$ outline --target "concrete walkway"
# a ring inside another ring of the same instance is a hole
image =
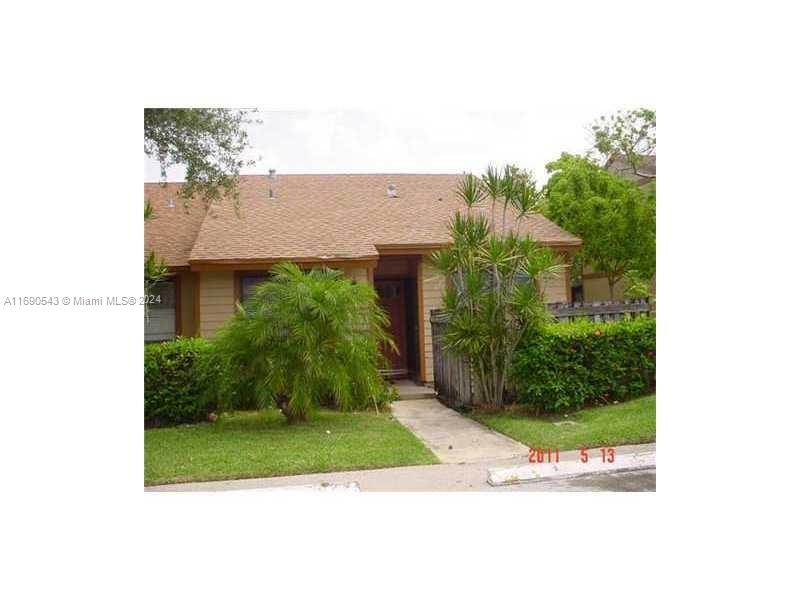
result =
[[[432,399],[436,399],[436,393],[433,388],[419,384],[409,380],[398,380],[393,383],[393,386],[398,393],[399,400]]]
[[[455,411],[444,406],[437,399],[424,399],[404,400],[393,402],[391,408],[394,417],[416,435],[445,464],[471,463],[497,459],[528,457],[527,447],[464,416]]]
[[[494,487],[487,483],[489,469],[528,465],[527,456],[465,464],[441,464],[304,475],[181,484],[146,487],[146,492],[221,491],[264,491],[276,489],[295,491],[299,487],[332,488],[331,491],[354,488],[354,484],[362,491],[386,491],[390,492],[417,491],[437,492],[442,491],[521,492],[566,491],[655,491],[655,469],[622,473],[608,473],[563,480],[546,480],[538,482]],[[635,446],[616,446],[617,456],[655,451],[655,443]],[[563,451],[561,455],[561,461],[574,461],[579,459],[579,451]]]

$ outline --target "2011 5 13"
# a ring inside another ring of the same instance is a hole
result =
[[[530,463],[556,463],[560,462],[560,453],[558,448],[544,448],[530,447],[528,457]],[[616,454],[615,448],[611,447],[604,447],[596,449],[600,458],[603,463],[614,463]],[[591,457],[589,449],[585,448],[581,448],[579,452],[579,459],[581,463],[587,463]]]

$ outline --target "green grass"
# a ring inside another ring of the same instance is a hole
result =
[[[566,449],[587,448],[651,442],[656,440],[656,395],[651,395],[620,403],[562,414],[535,417],[518,410],[492,413],[482,412],[470,413],[471,417],[498,431],[531,447]]]
[[[289,425],[276,409],[259,412],[240,412],[223,416],[216,422],[145,431],[145,485],[197,481],[292,475],[296,474],[435,463],[438,459],[413,434],[386,413],[377,414],[373,412],[346,413],[320,409],[305,423]]]

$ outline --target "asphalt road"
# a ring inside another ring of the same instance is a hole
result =
[[[491,488],[494,491],[549,492],[656,492],[656,469],[643,470],[617,473],[611,473],[596,475],[588,475],[571,479],[561,480],[553,480]]]

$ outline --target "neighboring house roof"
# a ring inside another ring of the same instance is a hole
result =
[[[650,175],[652,177],[645,177],[635,174],[633,168],[623,156],[619,155],[615,155],[608,160],[605,166],[606,170],[629,179],[639,184],[643,184],[651,182],[656,174],[656,155],[642,156],[642,159],[637,169],[640,174]]]
[[[241,176],[238,210],[230,199],[211,207],[200,226],[190,252],[186,252],[186,242],[196,224],[196,212],[205,210],[199,201],[191,202],[189,219],[166,218],[162,221],[160,235],[146,237],[146,241],[160,242],[152,248],[162,255],[160,243],[170,227],[186,227],[171,254],[184,260],[173,267],[193,262],[214,261],[333,260],[376,258],[381,249],[409,247],[435,247],[450,243],[448,224],[454,212],[467,210],[455,192],[461,175],[370,174],[366,175],[278,175],[273,180],[266,176]],[[577,246],[581,241],[539,214],[524,218],[519,230],[548,245]],[[178,199],[174,209],[165,209],[166,195],[150,202],[159,203],[159,218],[163,211],[184,212]],[[145,196],[149,197],[160,188],[160,184],[145,184]],[[516,225],[510,208],[507,217],[507,230]],[[491,218],[488,202],[472,210],[481,210]],[[498,225],[502,219],[502,207],[497,205],[495,218]],[[396,186],[397,197],[389,197],[387,187]]]

